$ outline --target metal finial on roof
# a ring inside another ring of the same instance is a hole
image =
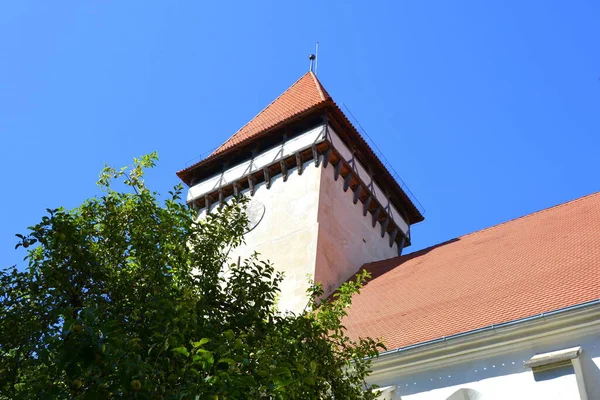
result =
[[[316,41],[315,62],[314,71],[315,75],[317,75],[318,69],[318,53],[319,43],[320,42]]]
[[[316,57],[314,54],[310,54],[309,57],[310,62],[309,71],[313,71],[314,64]]]

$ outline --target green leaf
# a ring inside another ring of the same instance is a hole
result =
[[[200,341],[194,342],[192,344],[193,348],[197,348],[202,346],[207,343],[210,342],[210,339],[206,338],[202,338]]]
[[[223,333],[226,339],[230,341],[234,339],[235,336],[233,331],[232,330],[228,330]]]
[[[180,346],[182,347],[179,347],[171,349],[171,351],[175,353],[180,354],[186,357],[189,357],[189,352],[186,347]]]
[[[315,385],[315,381],[313,377],[308,376],[303,378],[303,382],[311,386],[313,386]]]

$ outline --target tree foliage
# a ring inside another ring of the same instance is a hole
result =
[[[364,384],[371,358],[377,356],[380,344],[371,339],[349,340],[341,323],[353,294],[357,293],[366,274],[342,286],[334,296],[318,305],[316,300],[310,300],[305,311],[297,315],[277,311],[276,302],[282,277],[271,264],[254,255],[239,264],[228,265],[228,251],[242,243],[247,221],[244,211],[245,201],[242,197],[198,222],[194,211],[180,201],[183,188],[179,184],[162,203],[157,193],[147,188],[143,179],[144,169],[155,165],[156,153],[135,160],[131,169],[104,168],[98,180],[104,195],[89,199],[73,210],[54,209],[20,238],[17,247],[26,247],[28,266],[21,271],[14,266],[0,273],[0,399],[94,399],[117,398],[157,399],[371,399],[375,394]],[[313,285],[307,298],[316,299],[322,294],[319,285]],[[123,177],[126,191],[113,190],[114,181]]]

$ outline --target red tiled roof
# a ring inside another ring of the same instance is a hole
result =
[[[248,142],[275,127],[283,124],[297,116],[318,107],[331,100],[331,97],[311,70],[300,78],[245,125],[241,128],[206,158],[191,166],[177,172],[178,176],[183,179],[186,173],[214,158],[232,149]]]
[[[363,267],[371,272],[372,278],[354,299],[345,324],[351,336],[383,338],[389,350],[523,318],[594,300],[600,299],[600,192],[587,196],[449,241],[411,254],[370,264]]]
[[[331,98],[312,71],[309,71],[299,79],[251,120],[234,134],[223,144],[214,151],[211,156],[219,154],[226,150],[255,137],[261,133],[323,103]]]
[[[312,114],[321,113],[338,120],[347,126],[348,139],[356,149],[366,157],[366,163],[372,167],[375,175],[380,180],[379,184],[389,188],[396,206],[405,210],[407,221],[411,224],[419,222],[424,219],[421,213],[368,144],[336,104],[312,71],[305,74],[238,131],[206,158],[188,167],[177,172],[177,176],[188,185],[192,184],[194,176],[198,177],[207,171],[215,172],[215,166],[227,159],[237,150],[248,146],[254,142],[259,142],[263,136],[288,124],[292,124],[296,119],[308,116]],[[339,134],[344,133],[342,128]]]

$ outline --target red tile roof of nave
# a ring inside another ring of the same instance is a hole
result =
[[[600,295],[600,193],[596,193],[449,241],[411,254],[369,264],[363,267],[371,272],[372,278],[354,300],[345,323],[352,337],[367,337],[382,338],[390,350],[519,319],[599,299]]]
[[[232,136],[205,159],[177,173],[179,174],[192,169],[198,165],[223,153],[229,150],[251,140],[274,127],[282,124],[305,112],[318,107],[331,100],[330,96],[312,71],[309,71],[300,78],[285,91]]]

